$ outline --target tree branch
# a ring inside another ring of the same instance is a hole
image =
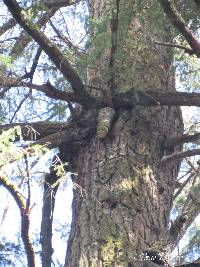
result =
[[[12,28],[16,25],[16,22],[14,18],[10,18],[9,20],[0,27],[0,37],[2,35],[7,31]]]
[[[193,261],[195,262],[185,263],[180,265],[176,265],[173,267],[200,267],[200,261]]]
[[[183,213],[179,216],[177,218],[174,222],[169,230],[169,246],[170,244],[173,250],[177,245],[186,232],[189,227],[190,227],[192,223],[199,214],[200,212],[200,203],[190,202],[192,201],[190,201],[187,206],[187,212],[181,212]]]
[[[160,3],[165,13],[171,22],[175,27],[185,38],[197,57],[200,57],[200,43],[196,37],[194,35],[191,30],[187,27],[185,22],[181,16],[178,13],[175,7],[170,0],[158,0]]]
[[[117,95],[115,95],[112,99],[113,104],[116,109],[123,108],[132,108],[136,105],[153,106],[161,105],[174,106],[200,106],[200,94],[198,93],[176,92],[166,92],[155,90],[147,90],[144,92],[140,90],[132,89],[129,92],[125,93],[121,93]]]
[[[31,83],[32,83],[33,77],[35,72],[38,65],[38,62],[42,52],[42,50],[40,46],[37,50],[36,54],[33,61],[30,71],[23,76],[23,79],[27,78],[25,79],[29,78]]]
[[[172,43],[162,42],[154,41],[155,44],[162,45],[170,47],[178,48],[179,49],[184,50],[184,52],[190,54],[188,55],[192,55],[196,53],[189,47],[184,46],[176,43]]]
[[[193,156],[198,155],[200,155],[200,149],[198,148],[199,149],[195,149],[184,151],[179,152],[168,155],[162,158],[160,162],[158,163],[160,164],[164,164],[170,162],[170,161],[174,161],[179,160],[184,158]]]
[[[172,224],[169,230],[169,242],[173,249],[175,247],[181,239],[187,230],[188,228],[197,216],[199,215],[200,211],[200,203],[199,199],[200,185],[198,181],[200,168],[199,166],[196,170],[193,166],[193,173],[188,177],[189,181],[192,177],[194,179],[193,180],[190,187],[180,215],[178,216]]]
[[[77,46],[72,43],[69,38],[68,38],[61,33],[55,26],[50,19],[49,22],[54,31],[57,35],[57,37],[65,43],[70,48],[68,49],[73,49],[77,54],[81,54]]]
[[[95,111],[91,111],[91,112],[84,115],[79,119],[66,124],[53,122],[46,122],[24,123],[17,123],[0,126],[0,131],[9,129],[9,128],[17,126],[21,126],[22,130],[22,136],[26,141],[31,140],[35,142],[30,145],[25,147],[26,149],[35,145],[35,144],[44,145],[48,146],[51,149],[59,146],[65,143],[78,146],[83,145],[88,142],[86,141],[90,139],[88,139],[96,133],[96,126],[97,124]],[[20,140],[17,135],[15,141]]]
[[[21,55],[26,47],[32,40],[31,35],[30,37],[24,29],[20,34],[17,40],[12,48],[10,55],[14,59],[15,59]],[[56,12],[58,9],[59,8],[54,8],[50,10],[42,15],[42,17],[38,19],[39,20],[35,23],[35,27],[37,24],[38,29],[41,29],[48,21]]]
[[[20,210],[21,216],[21,235],[24,245],[26,253],[28,265],[28,267],[35,267],[35,255],[32,243],[29,236],[30,220],[29,216],[30,216],[29,212],[30,212],[22,195],[19,191],[19,189],[13,184],[15,183],[10,182],[7,178],[0,175],[0,184],[1,184],[10,192],[18,206]]]
[[[0,135],[2,132],[14,127],[19,126],[21,127],[21,131],[23,140],[28,141],[35,141],[45,137],[52,134],[57,133],[66,129],[67,129],[68,125],[66,122],[66,124],[58,122],[42,121],[38,121],[40,122],[24,123],[15,123],[3,125],[0,125]],[[19,141],[19,137],[17,135],[15,141]]]
[[[76,4],[80,2],[80,0],[45,0],[43,1],[45,5],[49,8],[55,7],[62,8],[60,7],[65,7]]]
[[[180,188],[178,188],[178,189],[175,193],[173,197],[173,201],[174,200],[178,197],[185,187],[191,180],[194,176],[194,175],[193,171],[187,178],[180,186]]]
[[[177,245],[181,239],[184,235],[188,228],[194,220],[198,215],[199,214],[199,210],[192,210],[194,211],[190,211],[190,213],[184,213],[177,217],[174,222],[173,221],[169,230],[168,244],[172,249],[173,250]]]
[[[132,108],[137,105],[152,106],[164,105],[171,106],[200,106],[200,93],[176,92],[167,92],[160,90],[147,90],[144,92],[141,90],[131,89],[128,92],[115,95],[112,97],[112,101],[113,107],[117,110],[121,108]],[[52,85],[48,81],[46,84],[40,85],[33,84],[29,82],[23,82],[20,80],[21,78],[16,79],[12,78],[5,78],[5,76],[3,80],[0,76],[0,85],[3,87],[15,87],[24,86],[42,92],[47,96],[54,99],[58,100],[62,100],[67,102],[71,102],[78,103],[84,106],[89,107],[96,105],[96,106],[101,107],[109,106],[108,101],[90,96],[82,95],[77,94],[69,92],[61,91],[57,89]]]
[[[98,100],[95,100],[92,96],[88,96],[76,94],[72,92],[61,91],[57,89],[49,82],[45,83],[46,84],[40,85],[34,84],[30,82],[23,82],[22,79],[26,77],[23,76],[22,78],[5,78],[4,76],[3,80],[0,76],[0,86],[2,87],[6,87],[10,88],[15,87],[26,87],[30,89],[33,89],[40,92],[43,92],[46,96],[56,100],[62,100],[68,102],[75,102],[87,107],[96,103],[98,104]]]
[[[23,104],[30,96],[30,93],[32,92],[29,91],[20,102],[15,111],[14,112],[14,113],[11,119],[10,118],[10,123],[12,123],[16,115],[19,111],[21,108]]]
[[[165,141],[164,147],[169,149],[174,147],[178,145],[181,145],[185,143],[198,143],[199,140],[200,142],[200,133],[196,133],[191,135],[188,134],[184,134],[184,135],[172,138]]]
[[[21,9],[16,1],[17,0],[4,0],[4,2],[7,7],[11,13],[12,15],[23,29],[37,42],[53,62],[56,66],[70,83],[74,91],[81,96],[82,95],[88,96],[88,93],[86,91],[82,81],[77,73],[73,68],[68,60],[52,41],[43,33],[29,20],[25,10]]]

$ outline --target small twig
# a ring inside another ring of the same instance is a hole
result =
[[[11,89],[11,87],[6,87],[1,90],[3,91],[0,91],[0,98],[3,97],[6,92],[10,90],[8,89]]]
[[[25,96],[21,101],[18,106],[11,119],[10,122],[11,124],[13,121],[13,120],[15,117],[17,113],[21,108],[23,104],[29,97],[31,93],[31,90],[29,90],[29,93],[25,95]]]
[[[35,57],[33,61],[33,63],[29,72],[25,74],[22,78],[23,79],[29,78],[30,80],[30,82],[32,82],[34,74],[38,65],[38,62],[42,52],[42,48],[40,46],[37,50]]]
[[[80,54],[80,50],[79,52],[78,47],[73,44],[70,40],[70,39],[63,35],[55,26],[52,22],[50,18],[49,22],[54,31],[61,40],[65,42],[68,46],[69,48],[74,50],[78,53]]]
[[[0,41],[1,44],[5,42],[8,42],[13,40],[17,40],[19,38],[15,37],[10,37],[12,38],[8,38]]]
[[[175,200],[180,194],[184,188],[188,183],[189,181],[190,183],[191,178],[195,177],[194,176],[194,173],[190,174],[186,180],[182,183],[180,187],[176,192],[173,197],[173,200]]]
[[[182,209],[182,213],[186,212],[188,211],[188,207],[191,205],[187,205],[191,202],[192,198],[192,192],[195,186],[195,184],[197,180],[198,176],[198,172],[197,173],[194,175],[193,180],[188,193],[187,198],[185,201],[184,205]],[[198,170],[199,172],[200,168],[200,167],[198,167]]]

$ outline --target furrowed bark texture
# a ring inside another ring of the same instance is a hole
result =
[[[50,168],[50,173],[47,173],[45,177],[44,185],[43,200],[42,217],[41,228],[41,241],[40,239],[42,250],[41,256],[42,260],[42,266],[45,267],[51,267],[52,263],[52,255],[54,251],[52,245],[52,230],[53,216],[55,204],[55,199],[58,187],[58,184],[56,185],[58,178],[55,171],[53,167]]]
[[[96,135],[87,146],[81,148],[77,157],[74,161],[77,168],[78,177],[73,179],[81,189],[75,188],[74,192],[72,228],[68,244],[65,267],[116,267],[150,266],[154,263],[142,258],[142,253],[155,250],[160,251],[167,246],[167,232],[176,178],[179,170],[180,161],[172,162],[160,165],[159,163],[162,157],[180,149],[180,147],[173,147],[168,151],[164,149],[165,140],[181,135],[183,130],[181,113],[178,107],[157,106],[153,107],[144,107],[124,108],[116,112],[114,121],[110,131],[104,139],[99,139]],[[127,88],[135,84],[137,88],[162,88],[166,91],[175,91],[173,69],[171,65],[172,57],[171,51],[167,48],[160,50],[149,42],[148,35],[152,37],[158,33],[164,40],[172,38],[166,30],[167,22],[165,21],[158,26],[153,25],[147,26],[153,21],[150,14],[149,8],[154,8],[161,19],[163,15],[155,1],[142,1],[147,8],[141,9],[138,1],[122,1],[118,2],[120,12],[118,18],[118,48],[112,56],[112,70],[109,66],[103,67],[112,48],[107,48],[101,59],[97,64],[100,72],[95,74],[105,85],[106,73],[112,72],[112,80],[118,88]],[[115,14],[115,1],[98,1],[89,1],[90,13],[94,20],[99,18],[103,19],[104,14]],[[125,29],[123,25],[125,16],[129,16],[129,20],[124,23],[129,26]],[[94,73],[90,72],[89,78],[93,83]],[[113,34],[108,29],[108,36]],[[124,40],[123,32],[127,33]],[[119,93],[116,88],[115,95]],[[115,75],[113,80],[113,71]]]
[[[104,141],[93,139],[87,147],[81,150],[78,160],[78,178],[76,182],[84,190],[83,195],[77,188],[74,192],[72,230],[69,242],[68,259],[66,266],[128,266],[128,262],[132,263],[137,253],[139,255],[146,250],[156,247],[160,241],[165,241],[174,188],[175,181],[178,173],[179,164],[173,163],[160,166],[158,163],[165,152],[162,147],[165,138],[173,136],[179,126],[175,123],[174,116],[176,116],[171,108],[163,108],[160,112],[153,113],[151,108],[136,108],[131,111],[121,111],[111,133]]]

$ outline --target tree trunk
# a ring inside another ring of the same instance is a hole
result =
[[[54,251],[52,245],[52,230],[53,218],[55,203],[55,199],[58,187],[58,182],[57,182],[59,178],[56,173],[55,166],[55,164],[56,158],[54,157],[52,162],[54,162],[54,166],[50,166],[50,172],[45,175],[44,187],[43,198],[42,219],[41,224],[41,230],[40,239],[42,251],[41,255],[42,263],[42,267],[51,267],[52,263],[52,255]]]
[[[173,151],[165,151],[164,144],[166,139],[182,134],[183,129],[181,113],[179,108],[158,105],[154,107],[141,107],[137,106],[131,110],[125,109],[117,111],[110,131],[106,137],[102,139],[97,136],[88,141],[88,146],[81,148],[75,161],[78,175],[74,181],[81,189],[75,187],[72,207],[73,211],[72,227],[68,245],[65,267],[106,267],[114,266],[125,267],[151,265],[142,255],[152,256],[153,251],[160,251],[167,246],[167,232],[176,178],[179,170],[180,162],[172,162],[160,165],[160,159],[165,155],[181,148],[175,146]],[[112,15],[111,21],[114,21],[113,17],[118,12],[117,20],[118,40],[117,49],[113,50],[113,43],[106,49],[97,60],[98,70],[98,82],[109,87],[111,79],[116,94],[121,90],[126,90],[133,86],[137,89],[175,90],[172,62],[172,54],[169,48],[163,48],[154,47],[150,39],[159,36],[159,40],[166,40],[170,41],[172,37],[166,29],[168,25],[164,18],[156,2],[155,6],[149,1],[119,1],[96,1],[89,1],[90,13],[93,19],[108,18],[108,14]],[[153,20],[152,11],[156,12],[160,25],[156,26],[151,24]],[[112,39],[114,32],[108,21],[106,34]],[[89,77],[91,82],[95,79],[93,71],[93,78]],[[105,62],[109,59],[109,63],[105,68]],[[95,36],[97,30],[92,32]],[[97,48],[93,47],[92,52]],[[148,94],[148,90],[143,93]]]

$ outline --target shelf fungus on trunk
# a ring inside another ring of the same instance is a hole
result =
[[[115,110],[113,108],[109,107],[106,107],[99,110],[98,118],[97,131],[97,133],[96,134],[98,138],[102,139],[106,137],[111,127],[112,122],[115,114]]]

